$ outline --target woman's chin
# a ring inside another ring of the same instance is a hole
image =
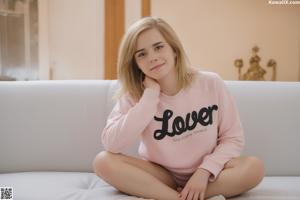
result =
[[[146,74],[147,77],[148,75],[148,77],[157,81],[159,79],[159,75],[158,74],[154,74],[150,73],[152,74]]]
[[[147,76],[149,76],[149,77],[157,81],[161,80],[162,79],[166,76],[164,73],[153,73]]]

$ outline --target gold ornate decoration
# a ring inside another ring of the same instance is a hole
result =
[[[263,81],[265,80],[264,75],[266,74],[266,70],[261,67],[260,64],[261,59],[257,54],[258,50],[259,52],[259,48],[258,46],[254,46],[252,49],[253,56],[250,58],[249,62],[250,66],[247,71],[247,72],[242,75],[241,73],[241,69],[243,66],[243,60],[241,59],[237,59],[234,61],[234,65],[238,68],[239,80],[258,80]],[[277,64],[275,60],[274,59],[270,59],[267,64],[267,67],[273,68],[272,69],[273,72],[271,80],[274,81],[276,80],[276,70]]]

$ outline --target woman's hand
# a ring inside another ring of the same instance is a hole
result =
[[[143,82],[144,87],[146,88],[150,88],[160,91],[160,86],[157,81],[147,76],[145,76],[145,78]]]
[[[204,169],[198,168],[198,170],[194,173],[186,184],[182,191],[179,193],[180,200],[204,200],[206,190],[208,182],[209,176],[210,176],[210,172]]]

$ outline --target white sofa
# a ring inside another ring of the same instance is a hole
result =
[[[77,81],[43,81],[21,82],[0,82],[0,187],[12,187],[14,200],[112,200],[127,199],[126,195],[119,192],[97,177],[92,170],[92,161],[96,154],[103,149],[100,139],[100,133],[106,122],[107,117],[114,104],[112,97],[113,93],[118,86],[116,81],[91,80]],[[300,194],[300,89],[300,82],[251,82],[225,81],[228,87],[236,99],[246,136],[246,147],[243,155],[256,155],[264,161],[267,175],[259,186],[233,200],[300,200]],[[137,155],[136,151],[136,147],[129,149],[128,154]]]

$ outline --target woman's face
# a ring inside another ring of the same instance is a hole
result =
[[[136,49],[134,55],[134,57],[138,66],[145,75],[156,80],[159,80],[167,76],[171,72],[175,69],[175,59],[176,55],[170,45],[166,41],[160,32],[157,29],[153,28],[144,31],[138,36],[137,41]]]

